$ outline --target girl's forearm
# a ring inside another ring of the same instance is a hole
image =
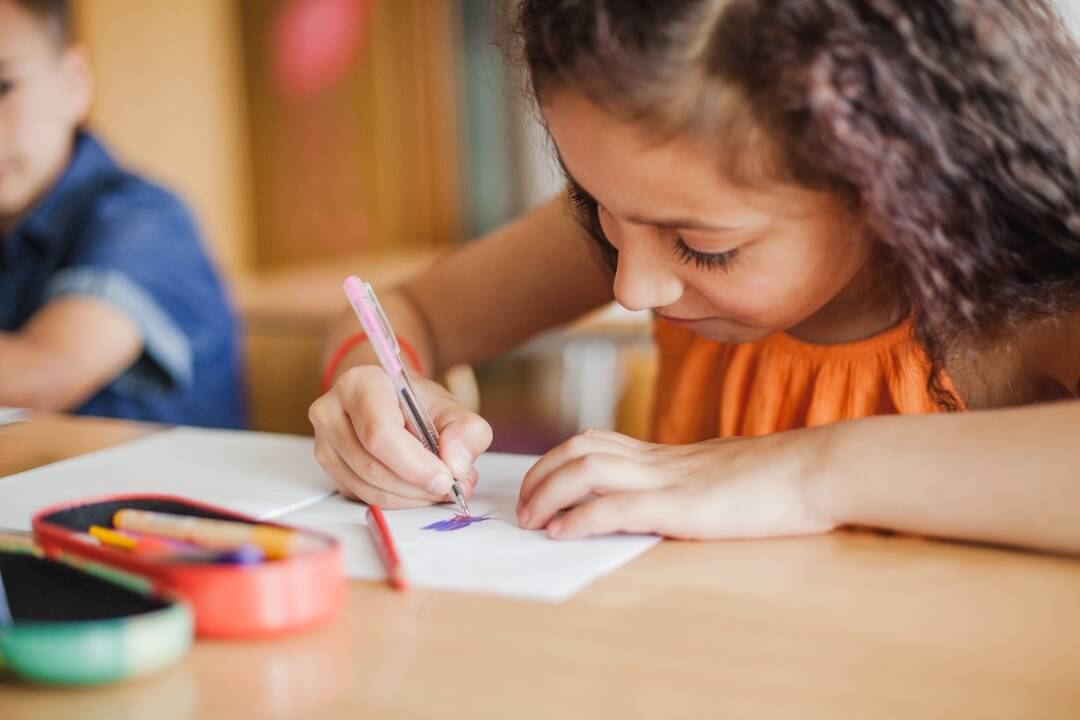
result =
[[[914,533],[1027,547],[1055,552],[1080,553],[1080,400],[1047,405],[947,415],[877,417],[810,430],[817,435],[814,468],[807,477],[813,504],[839,523],[883,527]]]
[[[401,286],[415,307],[422,311],[432,335],[432,345],[440,371],[459,363],[474,363],[495,357],[544,330],[572,320],[612,300],[612,279],[601,263],[593,243],[575,218],[565,195],[561,195],[520,218],[467,245]]]

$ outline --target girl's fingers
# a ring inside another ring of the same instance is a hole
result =
[[[343,405],[360,446],[402,480],[429,493],[444,497],[450,490],[452,479],[449,469],[438,457],[431,452],[407,429],[389,377],[380,368],[353,368],[339,379],[344,396]],[[338,450],[349,454],[351,443],[336,444]],[[362,462],[363,458],[356,458],[346,455],[349,462]],[[361,375],[357,370],[372,370]]]
[[[538,484],[554,471],[571,461],[596,452],[620,455],[628,455],[634,453],[636,448],[626,442],[614,440],[609,435],[634,442],[630,438],[603,431],[586,431],[567,440],[551,450],[539,459],[526,474],[522,483],[518,505],[519,510],[529,503]]]
[[[433,409],[432,416],[440,435],[440,449],[441,457],[451,470],[455,478],[463,480],[467,478],[477,458],[488,449],[492,441],[492,428],[482,417],[465,409],[456,403],[439,404]]]
[[[411,508],[427,506],[431,504],[429,500],[398,495],[364,481],[353,472],[337,452],[324,443],[316,443],[316,457],[321,465],[335,482],[342,494],[349,498],[359,500],[363,502],[389,508]]]
[[[593,428],[589,428],[582,431],[580,435],[600,440],[605,440],[620,444],[633,449],[644,449],[651,444],[617,432],[609,430]]]
[[[328,439],[333,449],[358,479],[368,484],[381,489],[393,495],[421,500],[430,504],[440,502],[445,499],[443,495],[433,493],[403,480],[377,458],[370,454],[360,445],[346,417],[340,422],[341,431],[328,433]]]
[[[644,465],[625,456],[596,452],[573,459],[555,470],[537,484],[529,500],[520,507],[518,515],[521,526],[527,529],[540,528],[547,524],[557,512],[578,503],[592,494],[603,495],[628,491],[651,489],[657,486],[657,481]]]
[[[435,455],[406,428],[398,400],[389,377],[378,368],[370,368],[368,372],[348,379],[344,392],[357,401],[347,404],[357,438],[366,451],[377,458],[396,475],[407,482],[445,498],[455,477],[468,486],[469,471],[475,458],[491,444],[491,428],[485,420],[461,407],[449,392],[432,382],[422,379],[417,382],[419,397],[440,434],[440,457]],[[393,417],[399,424],[389,422]]]
[[[358,479],[394,495],[424,500],[429,503],[440,502],[443,496],[406,482],[360,444],[356,436],[356,432],[346,411],[333,397],[318,400],[324,405],[311,413],[312,421],[316,429],[316,448],[318,453],[319,444],[326,444],[334,454],[331,458],[339,456]]]
[[[338,380],[331,391],[314,402],[309,413],[317,438],[328,445],[325,455],[332,449],[359,480],[394,496],[421,499],[429,503],[445,500],[454,478],[447,463],[433,453],[408,430],[391,380],[381,368],[369,366],[348,369]],[[473,461],[491,442],[491,427],[480,417],[461,408],[450,395],[429,381],[421,380],[422,401],[429,404],[429,410],[437,411],[446,433],[439,450],[462,469],[457,477],[462,483],[466,496],[471,496],[476,484],[476,475],[472,468]]]
[[[547,528],[549,537],[562,540],[572,540],[591,536],[623,532],[639,534],[662,534],[664,528],[672,526],[671,520],[677,513],[670,493],[662,491],[634,491],[600,497],[573,509],[556,518],[549,523]]]

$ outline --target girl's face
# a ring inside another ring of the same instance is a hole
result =
[[[752,190],[734,186],[718,173],[715,152],[692,137],[657,143],[636,126],[619,120],[575,92],[558,91],[543,108],[547,124],[568,172],[579,186],[598,201],[600,223],[609,242],[619,251],[613,293],[620,304],[632,310],[648,309],[703,336],[734,343],[749,342],[783,329],[809,341],[832,342],[845,339],[837,327],[864,308],[872,285],[867,271],[870,245],[851,210],[836,195],[784,185]],[[853,326],[855,337],[882,329]]]

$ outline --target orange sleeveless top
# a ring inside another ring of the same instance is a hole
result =
[[[828,345],[806,343],[780,332],[751,343],[733,345],[703,338],[682,327],[657,320],[654,328],[660,359],[652,421],[652,437],[657,443],[682,444],[720,437],[753,436],[875,415],[940,412],[927,386],[930,363],[920,344],[913,338],[910,320],[880,334],[856,342]],[[947,378],[943,378],[946,389],[953,389]]]

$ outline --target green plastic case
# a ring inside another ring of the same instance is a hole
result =
[[[193,617],[185,602],[151,593],[149,584],[141,578],[93,563],[57,561],[44,558],[35,550],[0,546],[0,570],[15,623],[0,629],[0,675],[41,683],[76,685],[103,683],[150,674],[176,662],[189,650],[193,637]]]

